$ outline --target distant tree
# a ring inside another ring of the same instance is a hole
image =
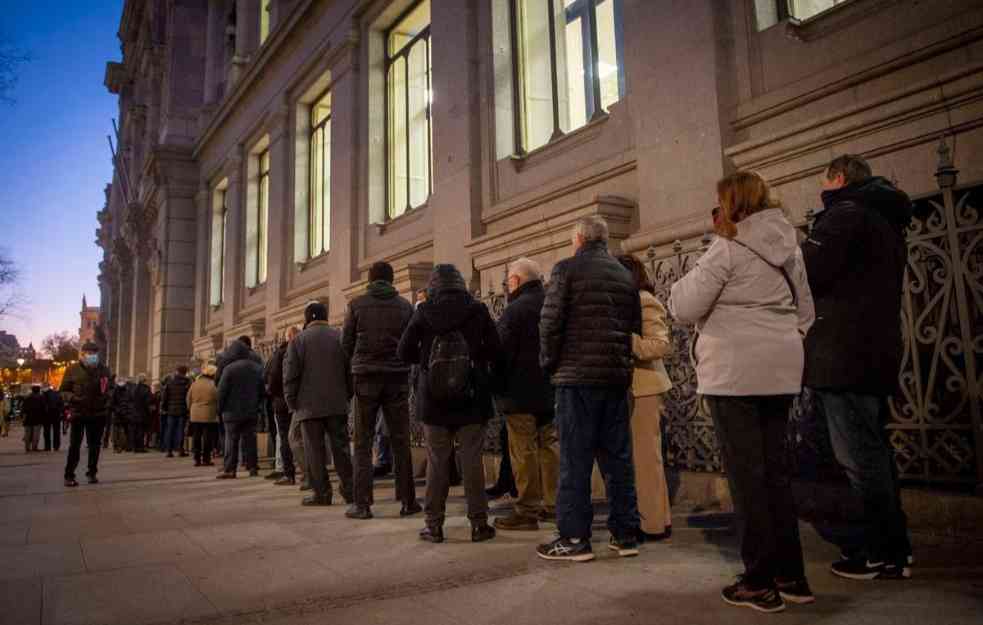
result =
[[[30,56],[9,42],[6,37],[0,34],[0,102],[12,103],[14,99],[12,94],[17,82],[21,66],[30,60]]]
[[[78,359],[79,347],[79,337],[68,332],[53,333],[42,341],[42,352],[51,359],[57,361],[72,361]]]
[[[4,250],[0,249],[0,320],[10,316],[22,301],[18,287],[19,279],[20,275],[19,270],[15,262],[9,258]]]

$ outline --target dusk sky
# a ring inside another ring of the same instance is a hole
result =
[[[99,305],[97,277],[101,251],[95,244],[96,214],[104,205],[103,187],[111,180],[112,166],[106,135],[111,133],[111,119],[118,116],[116,99],[102,86],[106,61],[121,59],[117,33],[123,0],[32,0],[28,2],[5,2],[0,21],[0,36],[34,57],[22,67],[12,104],[0,103],[0,133],[5,147],[0,153],[0,246],[17,262],[22,272],[21,288],[28,301],[15,318],[0,320],[0,329],[16,334],[23,346],[32,340],[36,348],[49,333],[66,330],[77,334],[82,294],[87,294],[90,305]]]

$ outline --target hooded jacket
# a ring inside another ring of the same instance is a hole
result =
[[[161,396],[161,412],[163,416],[187,418],[188,414],[188,408],[186,400],[187,392],[191,385],[191,379],[187,376],[175,373],[164,380],[162,385]]]
[[[343,328],[343,344],[346,355],[350,361],[352,373],[356,375],[382,373],[394,373],[407,374],[410,366],[398,359],[397,350],[400,339],[413,314],[413,308],[407,300],[399,296],[392,284],[382,281],[370,283],[367,293],[353,300],[349,305]]]
[[[418,306],[399,344],[398,357],[406,363],[421,365],[417,379],[417,416],[424,424],[453,427],[483,423],[492,416],[491,391],[491,372],[501,352],[501,343],[494,323],[485,305],[471,296],[465,288],[463,280],[454,269],[453,274],[443,266],[437,266],[431,280],[428,300]],[[435,402],[430,395],[428,369],[433,342],[438,336],[456,330],[460,330],[469,346],[470,356],[474,363],[475,383],[475,398],[457,405],[450,406]]]
[[[138,382],[130,386],[130,396],[131,418],[133,422],[146,426],[150,425],[151,417],[151,409],[154,398],[150,387],[145,383]]]
[[[112,394],[112,419],[114,425],[124,425],[128,423],[133,419],[132,401],[132,384],[128,382],[123,384],[117,384],[113,387]]]
[[[283,381],[285,401],[295,420],[301,421],[338,416],[348,414],[348,402],[352,395],[352,387],[346,358],[342,348],[340,332],[321,319],[309,323],[305,329],[288,344],[283,369]]]
[[[262,365],[256,361],[254,352],[241,341],[236,340],[232,342],[225,352],[225,367],[218,388],[218,410],[224,422],[241,422],[258,419],[265,395]]]
[[[824,210],[818,215],[808,238],[802,246],[809,281],[816,304],[816,322],[806,341],[805,385],[819,389],[846,391],[885,396],[893,394],[897,389],[903,351],[900,317],[904,276],[908,254],[905,233],[913,214],[910,199],[883,177],[873,177],[823,194]]]
[[[523,284],[509,296],[509,304],[498,321],[497,328],[502,345],[502,356],[499,366],[500,391],[499,396],[499,407],[507,414],[523,413],[536,415],[540,421],[550,421],[554,412],[554,391],[548,375],[542,370],[539,361],[540,338],[539,327],[542,308],[545,300],[545,290],[541,280],[533,280]]]
[[[718,236],[690,272],[672,286],[669,307],[674,317],[685,323],[695,323],[698,334],[695,347],[698,393],[706,395],[739,396],[798,394],[801,390],[804,359],[803,340],[815,318],[813,302],[795,230],[779,209],[770,209],[753,214],[737,224],[738,233],[734,240]]]

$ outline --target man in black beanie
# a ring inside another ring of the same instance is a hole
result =
[[[353,501],[352,469],[347,426],[348,404],[352,394],[348,365],[341,343],[341,333],[328,324],[326,307],[321,302],[312,302],[305,308],[305,329],[289,344],[285,358],[283,380],[285,402],[302,429],[309,481],[313,494],[302,501],[302,505],[313,506],[332,505],[332,488],[327,476],[325,435],[329,436],[335,468],[341,482],[341,493],[347,504]]]
[[[350,519],[372,519],[373,487],[372,446],[380,407],[388,429],[395,463],[397,492],[402,503],[401,516],[407,516],[421,512],[422,508],[416,500],[409,440],[409,390],[408,385],[409,365],[400,360],[396,352],[400,340],[413,315],[412,305],[399,295],[393,286],[394,272],[389,263],[377,262],[370,268],[368,292],[350,302],[344,325],[343,344],[353,374],[357,406],[355,417],[355,504],[346,514]]]

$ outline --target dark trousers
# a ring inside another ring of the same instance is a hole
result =
[[[356,504],[367,506],[373,504],[373,477],[372,450],[380,408],[389,431],[389,438],[395,465],[397,496],[405,504],[414,503],[416,498],[409,439],[409,392],[407,374],[361,375],[355,378],[356,399],[355,422],[354,495]]]
[[[134,452],[139,451],[144,451],[145,433],[144,421],[130,421],[128,425],[129,443],[129,449]]]
[[[517,490],[516,482],[511,460],[510,447],[508,428],[505,421],[503,421],[499,436],[502,453],[498,477],[494,489],[502,493],[515,493]]]
[[[53,449],[57,451],[60,449],[61,437],[60,423],[55,422],[44,424],[43,431],[44,449],[47,451]]]
[[[277,432],[279,440],[278,446],[282,464],[284,476],[293,478],[296,474],[296,470],[294,458],[292,450],[289,444],[289,432],[292,420],[292,415],[283,400],[274,400],[275,419]]]
[[[847,541],[840,545],[850,557],[865,557],[869,560],[903,564],[910,551],[906,516],[901,506],[894,458],[884,433],[884,401],[882,397],[844,392],[816,391],[828,423],[830,440],[836,460],[843,468],[854,491],[863,503],[862,541]]]
[[[257,424],[256,419],[249,419],[241,421],[225,421],[224,472],[235,474],[239,461],[240,443],[242,446],[242,451],[247,470],[251,471],[258,470],[258,458],[256,428]]]
[[[771,588],[776,577],[789,580],[803,579],[805,575],[795,502],[792,492],[785,439],[792,397],[779,395],[738,397],[706,396],[723,455],[724,465],[737,515],[742,557],[746,571],[745,581],[753,588]]]
[[[73,420],[70,425],[68,456],[65,471],[65,479],[75,479],[75,473],[80,460],[80,452],[84,433],[88,449],[88,456],[87,475],[96,475],[98,468],[98,462],[101,449],[101,442],[105,424],[103,420],[82,422]]]
[[[556,422],[560,443],[560,460],[557,502],[557,519],[559,535],[566,538],[590,539],[594,512],[591,497],[591,474],[596,459],[604,479],[610,510],[607,525],[612,535],[619,539],[634,540],[640,523],[634,477],[628,388],[569,386],[556,388],[557,413]]]
[[[211,461],[212,454],[216,446],[218,433],[218,423],[192,422],[189,427],[193,443],[193,453],[195,462],[203,462],[207,463]]]
[[[472,524],[487,523],[488,508],[482,459],[482,450],[484,438],[484,425],[476,424],[452,428],[428,424],[424,425],[428,457],[427,484],[425,506],[426,522],[428,526],[440,526],[444,523],[447,497],[449,492],[451,477],[451,466],[454,461],[454,438],[460,446],[459,455],[467,503],[468,517]]]
[[[347,422],[347,415],[338,415],[330,417],[304,420],[300,424],[303,437],[307,468],[307,479],[314,494],[319,497],[327,497],[332,495],[332,487],[327,474],[327,448],[325,444],[325,436],[329,439],[335,470],[339,476],[341,493],[346,502],[353,502],[353,471]]]
[[[392,467],[393,459],[392,449],[390,442],[389,434],[385,419],[381,414],[377,420],[376,434],[375,438],[376,456],[376,461],[375,465],[381,467]]]
[[[168,452],[183,452],[184,448],[185,426],[186,419],[182,416],[176,416],[168,415],[166,418],[166,425],[164,435],[164,450]]]

